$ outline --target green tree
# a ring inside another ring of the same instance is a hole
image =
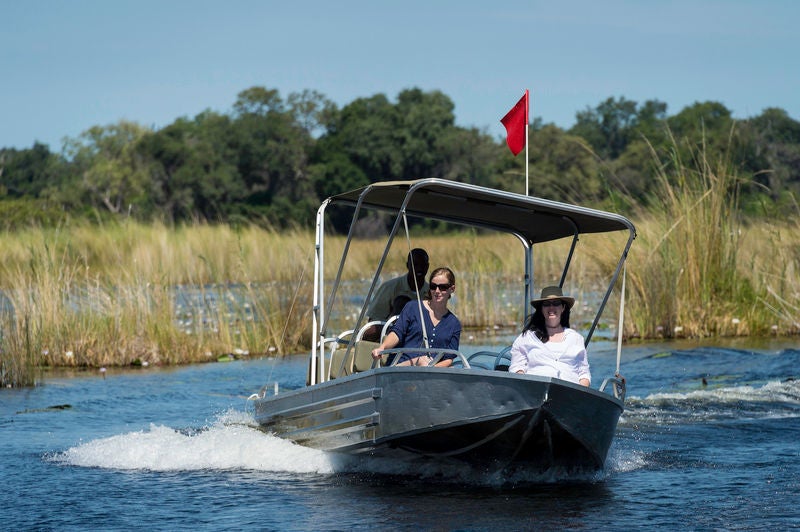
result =
[[[760,186],[750,190],[750,204],[764,204],[758,199],[767,196],[771,203],[776,202],[779,210],[791,212],[791,208],[796,206],[797,199],[800,195],[800,123],[790,117],[786,111],[776,108],[767,108],[758,116],[740,122],[737,128],[744,166],[754,177],[754,182]]]
[[[646,139],[653,144],[661,144],[667,138],[666,131],[667,109],[667,104],[656,100],[648,100],[638,106],[637,114],[635,124],[633,127],[634,137],[630,142]]]
[[[442,154],[444,143],[449,138],[448,133],[454,129],[454,105],[451,99],[439,91],[425,92],[417,88],[404,90],[399,93],[394,115],[397,119],[394,129],[394,144],[399,148],[402,161],[402,179],[416,179],[426,177],[443,177],[447,170]]]
[[[698,102],[686,107],[677,114],[667,119],[667,123],[675,138],[685,138],[695,143],[710,140],[717,143],[721,141],[726,142],[733,122],[730,111],[720,102],[707,101],[705,102]]]
[[[651,195],[653,184],[657,181],[653,178],[656,165],[653,156],[654,152],[668,152],[671,142],[667,124],[667,104],[656,100],[649,100],[638,106],[635,123],[631,128],[628,145],[614,160],[607,162],[610,193],[619,190],[626,196],[638,203],[645,203]]]
[[[599,104],[594,110],[589,108],[576,114],[576,124],[570,129],[569,134],[581,137],[592,147],[599,157],[606,159],[614,159],[620,155],[630,141],[637,122],[637,102],[620,97],[617,101],[612,97]]]
[[[333,142],[372,181],[393,180],[402,179],[404,166],[403,156],[397,138],[396,128],[398,123],[397,110],[382,93],[368,98],[359,98],[344,107],[331,122],[326,137],[332,137]]]
[[[315,187],[315,192],[319,198],[325,198],[339,193],[369,185],[370,181],[360,168],[347,158],[343,153],[335,151],[320,157],[323,162],[312,164],[309,168],[309,172]]]
[[[241,116],[253,115],[260,116],[265,116],[271,113],[275,113],[279,114],[284,112],[284,103],[277,89],[269,89],[259,86],[255,86],[244,90],[239,93],[233,107],[236,115]]]
[[[67,141],[64,155],[51,153],[47,146],[37,143],[27,150],[0,149],[0,199],[14,226],[38,210],[49,211],[42,221],[59,219],[58,212],[130,213],[145,220],[157,216],[176,221],[200,218],[208,220],[263,219],[277,226],[310,222],[321,198],[377,181],[439,177],[524,193],[525,160],[510,156],[502,139],[493,139],[482,130],[456,127],[453,101],[440,91],[402,90],[393,104],[383,93],[355,100],[340,109],[321,94],[311,90],[289,94],[285,101],[277,90],[256,86],[240,91],[228,115],[205,111],[192,119],[183,117],[155,132],[131,122],[92,127],[76,139]],[[744,204],[765,212],[786,212],[800,192],[800,124],[781,109],[770,108],[753,118],[736,122],[726,107],[718,102],[697,102],[668,117],[665,103],[649,99],[640,105],[621,96],[609,98],[576,114],[576,125],[567,132],[536,118],[530,126],[530,192],[555,199],[599,203],[621,191],[635,202],[649,201],[656,172],[677,161],[692,166],[698,156],[729,161],[741,176],[752,176],[752,186],[743,185]]]
[[[290,93],[287,99],[288,109],[296,123],[305,131],[309,138],[318,136],[323,133],[327,125],[338,111],[336,105],[320,93],[316,91],[305,90],[299,93]]]
[[[672,151],[677,149],[679,158],[685,164],[695,164],[699,162],[695,159],[701,154],[710,161],[729,154],[734,163],[737,159],[736,154],[729,153],[730,148],[735,146],[731,142],[731,136],[734,131],[735,124],[730,111],[722,103],[709,101],[695,103],[682,109],[679,113],[667,119],[667,124],[672,137],[662,148],[660,155],[663,162],[673,161]]]
[[[12,149],[0,149],[0,226],[5,230],[13,230],[32,225],[49,227],[63,222],[68,215],[59,201],[50,201],[51,193],[57,185],[63,182],[68,170],[68,164],[62,156],[51,153],[46,145],[36,142],[32,148],[20,150]]]
[[[503,175],[501,165],[506,164],[505,169],[514,165],[514,159],[504,144],[500,145],[489,135],[476,128],[467,129],[455,127],[451,127],[441,134],[440,141],[440,161],[441,169],[434,170],[434,175],[447,179],[460,181],[483,186],[492,186],[498,175]]]
[[[265,216],[271,223],[280,226],[290,223],[307,223],[317,202],[313,184],[308,172],[308,155],[315,143],[310,133],[317,128],[331,108],[331,104],[317,93],[290,94],[288,110],[277,90],[269,90],[262,87],[254,87],[240,93],[234,107],[234,125],[236,133],[237,166],[247,191],[243,214]]]
[[[601,198],[602,184],[599,173],[600,169],[597,159],[586,145],[584,139],[568,133],[553,125],[547,125],[529,135],[531,149],[529,173],[530,194],[556,200],[586,203],[596,202]]]
[[[326,132],[320,139],[321,148],[317,162],[324,165],[325,157],[334,158],[334,152],[343,153],[371,182],[387,180],[406,180],[427,177],[455,177],[458,171],[453,168],[454,163],[462,164],[452,159],[459,149],[451,143],[459,138],[464,139],[454,124],[454,105],[451,99],[439,91],[426,91],[416,88],[400,91],[395,106],[382,94],[355,100],[337,113],[330,113]],[[344,168],[339,160],[335,166]],[[473,135],[473,140],[478,140],[478,136]]]
[[[51,153],[47,145],[37,142],[29,149],[20,150],[12,149],[0,149],[0,197],[7,195],[12,198],[37,197],[54,182],[59,180],[63,174],[65,166],[65,162],[59,155]]]
[[[104,127],[95,126],[81,134],[78,139],[69,139],[66,144],[66,150],[73,162],[73,169],[81,175],[77,183],[80,195],[95,208],[106,210],[114,214],[120,213],[146,203],[148,194],[152,187],[151,176],[141,155],[137,150],[139,141],[151,133],[149,129],[129,121],[121,121],[116,124]]]
[[[172,221],[188,220],[197,218],[209,220],[225,220],[245,198],[245,188],[236,166],[236,151],[232,142],[233,134],[230,117],[206,110],[191,120],[182,118],[145,139],[141,148],[149,161],[153,183],[153,199],[163,216]]]

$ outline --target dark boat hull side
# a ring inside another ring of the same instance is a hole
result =
[[[480,370],[429,368],[385,368],[370,371],[318,385],[255,401],[255,417],[262,429],[309,447],[352,454],[363,453],[378,456],[425,456],[460,461],[495,469],[512,465],[543,470],[552,467],[571,469],[602,469],[623,406],[622,402],[604,393],[555,379]]]

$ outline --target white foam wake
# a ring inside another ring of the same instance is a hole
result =
[[[73,466],[123,470],[158,471],[194,471],[239,470],[274,472],[278,473],[326,475],[340,473],[361,473],[391,475],[409,475],[422,479],[430,478],[439,480],[481,485],[500,485],[510,482],[555,482],[566,479],[599,480],[609,474],[640,468],[641,464],[613,453],[608,459],[606,472],[575,476],[556,471],[539,474],[521,472],[510,477],[500,472],[487,473],[451,464],[447,465],[436,461],[408,463],[400,460],[344,456],[308,448],[257,430],[251,413],[231,411],[221,415],[210,425],[199,430],[178,430],[163,425],[151,424],[149,429],[121,434],[89,441],[47,457],[50,461]]]
[[[668,393],[656,393],[650,395],[645,399],[649,401],[670,400],[698,400],[711,399],[721,402],[734,403],[744,401],[754,402],[752,401],[772,402],[792,404],[800,404],[800,382],[792,380],[788,381],[769,381],[760,386],[744,385],[721,387],[711,387],[680,393],[676,392]]]
[[[326,453],[297,445],[289,441],[266,434],[254,428],[252,416],[241,412],[229,412],[222,415],[211,425],[199,431],[184,432],[166,426],[151,424],[149,430],[137,431],[89,441],[52,456],[52,460],[69,465],[115,469],[160,471],[241,469],[298,473],[331,473],[334,469],[331,459]]]

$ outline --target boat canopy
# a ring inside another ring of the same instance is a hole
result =
[[[336,337],[327,337],[327,318],[331,313],[358,218],[363,210],[386,212],[394,217],[394,222],[354,327],[355,331],[362,331],[367,305],[380,281],[380,274],[393,240],[406,216],[435,220],[512,234],[525,245],[525,262],[523,303],[527,317],[533,287],[533,247],[537,244],[568,238],[572,241],[564,263],[559,286],[563,286],[580,235],[594,233],[627,232],[627,238],[608,286],[599,304],[593,321],[584,339],[587,345],[590,341],[625,261],[629,249],[636,235],[634,224],[623,216],[599,210],[444,179],[430,178],[411,181],[393,181],[377,182],[361,188],[329,197],[321,205],[317,213],[315,275],[312,327],[316,341],[313,348],[309,383],[326,381],[324,373],[326,348]],[[326,279],[324,271],[324,220],[327,207],[336,205],[353,208],[353,217],[337,271],[329,292],[325,290]]]
[[[407,215],[497,230],[518,235],[530,244],[545,242],[587,233],[601,233],[619,231],[629,231],[632,235],[636,233],[633,224],[624,217],[611,213],[564,203],[447,180],[432,178],[414,181],[395,181],[379,182],[329,198],[330,203],[356,205],[360,202],[362,208],[390,211],[394,213],[404,210]]]

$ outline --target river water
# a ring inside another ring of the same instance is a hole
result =
[[[48,376],[36,388],[0,390],[0,510],[3,530],[247,529],[270,530],[457,530],[668,529],[783,530],[800,527],[800,352],[795,341],[776,341],[749,348],[741,344],[708,346],[690,343],[645,344],[623,348],[621,371],[628,381],[628,400],[604,471],[589,478],[526,478],[513,480],[439,468],[435,464],[411,470],[397,464],[347,460],[286,442],[254,429],[247,397],[266,383],[276,382],[283,389],[299,387],[305,379],[305,358],[242,360],[169,369],[110,370]],[[614,344],[600,342],[590,352],[595,387],[614,371],[616,356]]]

